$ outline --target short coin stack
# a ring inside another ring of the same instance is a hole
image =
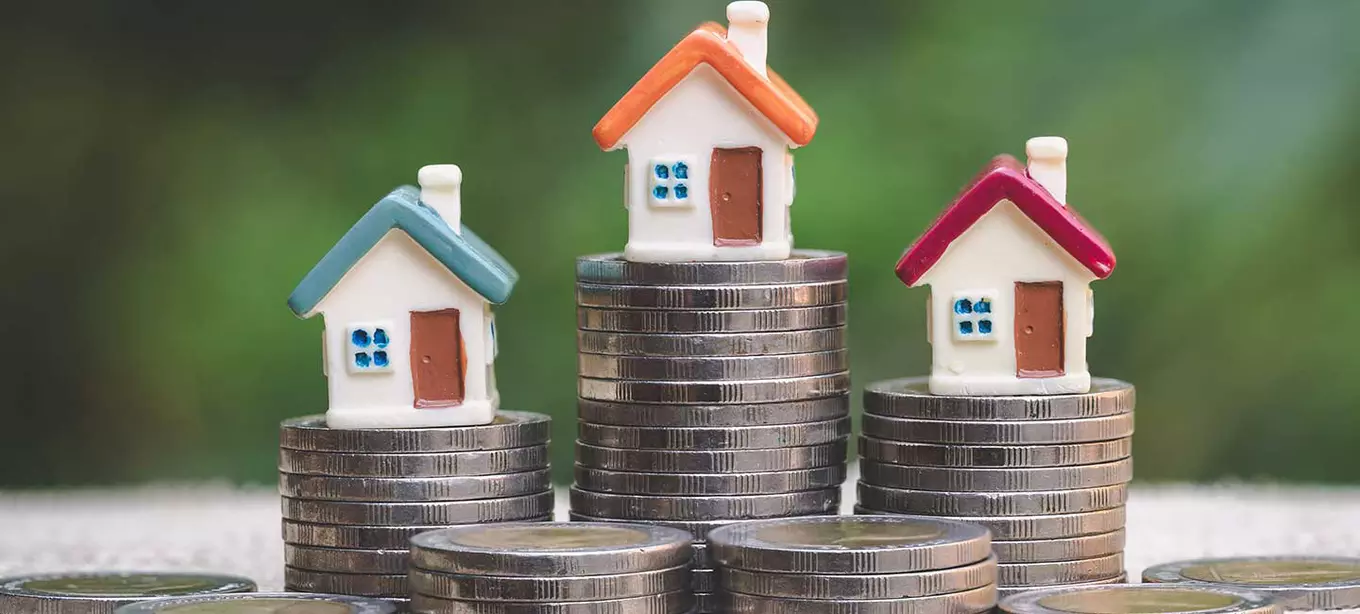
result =
[[[996,603],[996,559],[991,555],[988,531],[977,525],[919,517],[893,516],[823,517],[741,522],[712,531],[709,544],[718,567],[723,611],[733,614],[965,614],[989,611]]]
[[[847,262],[844,253],[799,251],[784,261],[643,263],[626,261],[616,254],[578,259],[579,432],[575,486],[571,493],[572,519],[659,523],[688,530],[701,542],[709,529],[735,520],[822,514],[838,510],[849,432],[849,378],[845,335]],[[700,544],[694,578],[700,612],[713,611],[713,574]]]
[[[160,597],[171,596],[216,595],[248,592],[257,589],[254,582],[243,577],[174,572],[76,572],[38,574],[29,576],[0,579],[0,612],[7,614],[110,614],[122,606]]]
[[[308,593],[241,593],[237,594],[160,598],[128,605],[116,610],[116,614],[393,614],[397,608],[391,603],[383,599]]]
[[[1006,597],[999,602],[997,611],[1004,614],[1061,614],[1110,612],[1150,614],[1280,614],[1284,611],[1269,595],[1228,587],[1200,586],[1172,586],[1149,584],[1115,584],[1106,586],[1062,587],[1031,591]]]
[[[692,610],[694,600],[690,588],[691,538],[684,531],[664,527],[610,523],[511,523],[495,525],[467,526],[424,533],[412,539],[411,567],[412,611],[421,614],[686,614]]]
[[[1142,576],[1145,583],[1173,583],[1188,587],[1214,587],[1253,591],[1270,595],[1283,609],[1291,611],[1360,610],[1360,558],[1305,555],[1288,556],[1247,557],[1200,559],[1162,564],[1145,569]]]
[[[978,523],[990,529],[999,564],[998,581],[1002,596],[1032,587],[1118,581],[1124,579],[1125,503],[1132,472],[1131,446],[1134,394],[1131,384],[1096,378],[1089,393],[1051,396],[931,396],[924,377],[873,383],[865,390],[858,511],[938,516]]]
[[[538,413],[504,411],[489,425],[403,429],[331,429],[320,415],[288,420],[281,425],[280,489],[283,496],[283,534],[285,545],[285,585],[288,590],[404,599],[408,596],[407,577],[409,539],[420,532],[461,524],[550,519],[555,504],[548,471],[549,417]]]

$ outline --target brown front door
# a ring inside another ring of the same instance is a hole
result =
[[[1039,378],[1060,376],[1065,373],[1064,350],[1063,284],[1056,282],[1027,283],[1017,282],[1015,286],[1015,334],[1017,378]]]
[[[458,406],[463,401],[466,370],[466,353],[460,331],[459,312],[456,308],[436,311],[411,313],[411,347],[410,358],[416,407],[423,408]]]
[[[762,150],[756,146],[730,149],[715,148],[712,153],[710,176],[710,197],[714,242],[715,246],[740,246],[757,245],[762,242]]]

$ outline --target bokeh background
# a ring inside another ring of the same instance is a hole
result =
[[[598,152],[589,128],[652,63],[701,20],[723,20],[725,1],[178,2],[5,3],[0,30],[0,195],[3,199],[3,401],[0,405],[0,486],[45,486],[220,478],[256,484],[273,480],[278,420],[325,409],[317,321],[296,321],[283,303],[291,288],[368,207],[426,163],[457,162],[465,168],[464,220],[516,264],[523,281],[498,315],[502,336],[498,374],[505,406],[556,415],[558,476],[566,478],[574,423],[573,256],[620,249],[627,231],[620,186],[624,154]],[[856,382],[925,373],[924,291],[904,288],[891,273],[898,255],[992,154],[1022,152],[1027,136],[1058,133],[1070,139],[1070,200],[1115,246],[1121,266],[1095,288],[1099,314],[1089,356],[1094,373],[1131,380],[1139,386],[1138,473],[1140,480],[1248,479],[1343,483],[1360,481],[1360,351],[1360,211],[1356,181],[1360,166],[1360,1],[1219,0],[863,1],[771,0],[770,61],[822,116],[818,137],[799,153],[799,191],[793,226],[799,245],[851,253],[851,344]]]

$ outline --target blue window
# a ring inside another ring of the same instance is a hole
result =
[[[691,174],[691,164],[685,159],[672,157],[655,159],[651,161],[652,172],[650,178],[650,189],[651,203],[655,206],[688,206],[690,202],[690,189],[689,182]]]
[[[392,342],[390,335],[390,324],[384,323],[353,324],[348,328],[349,352],[349,372],[354,373],[379,373],[392,371],[391,356],[388,348]]]
[[[992,309],[995,298],[995,291],[970,291],[962,292],[954,296],[952,304],[954,331],[954,339],[960,341],[985,341],[994,339],[994,322],[992,318]]]

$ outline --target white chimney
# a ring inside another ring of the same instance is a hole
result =
[[[763,2],[756,0],[740,0],[728,4],[727,15],[729,23],[727,38],[740,52],[745,60],[763,77],[767,77],[767,26],[770,14],[769,7]]]
[[[1065,138],[1054,136],[1032,138],[1027,141],[1026,152],[1028,158],[1027,169],[1029,176],[1047,190],[1058,203],[1066,205],[1067,177],[1066,160],[1068,153],[1068,144]]]
[[[460,190],[462,175],[460,167],[452,164],[428,165],[418,169],[418,181],[421,187],[420,200],[439,214],[457,234],[461,234],[461,199]]]

